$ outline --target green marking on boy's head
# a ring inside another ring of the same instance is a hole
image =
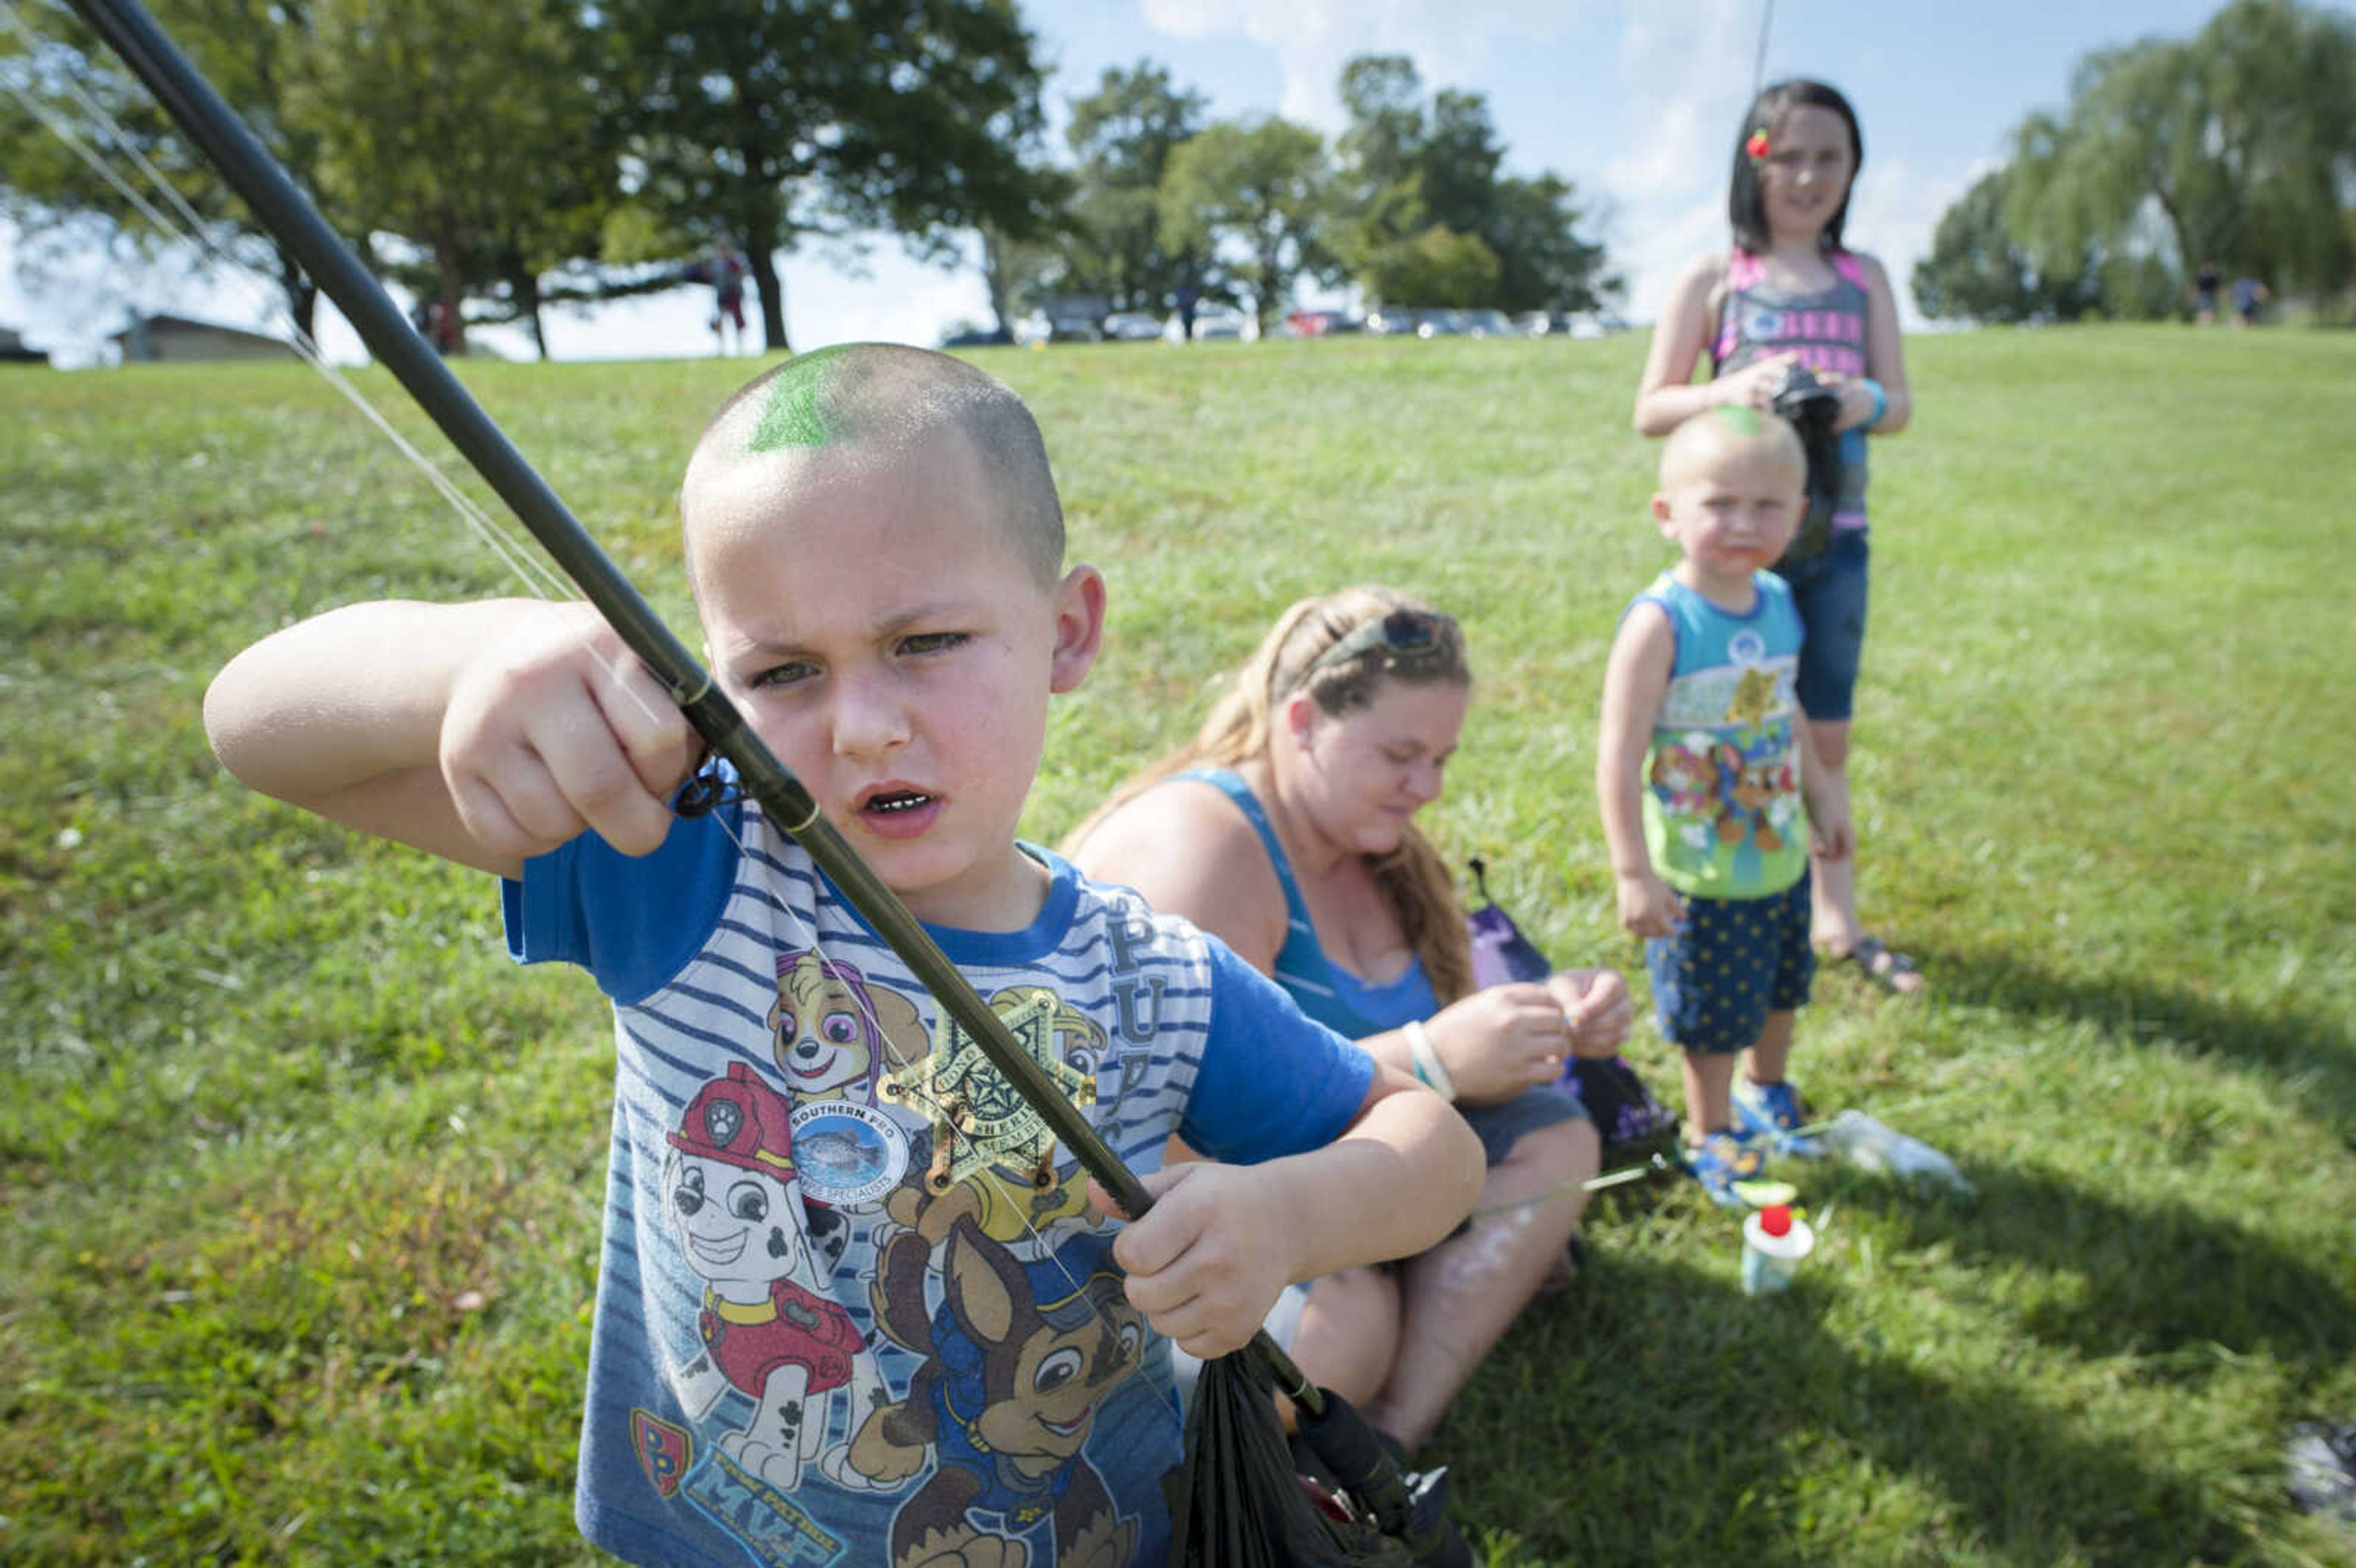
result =
[[[1665,442],[1660,461],[1660,485],[1667,490],[1711,470],[1724,455],[1732,452],[1763,448],[1772,452],[1791,469],[1795,487],[1805,483],[1806,453],[1795,429],[1785,419],[1742,405],[1720,405],[1693,416],[1677,426]]]
[[[681,488],[681,516],[692,564],[697,528],[712,498],[732,490],[757,497],[775,523],[790,522],[798,475],[809,464],[894,464],[947,461],[974,464],[996,519],[1044,588],[1063,576],[1064,525],[1059,500],[1038,424],[1012,390],[978,368],[947,355],[899,345],[846,344],[798,357],[756,379],[733,395],[699,440]]]
[[[831,360],[838,358],[843,351],[840,346],[797,357],[779,368],[770,379],[766,395],[745,447],[751,453],[769,453],[789,448],[821,448],[837,433],[829,417],[821,388]]]

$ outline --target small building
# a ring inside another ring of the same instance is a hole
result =
[[[119,347],[122,362],[247,360],[296,357],[293,346],[282,339],[224,325],[166,315],[134,317],[130,325],[109,339]]]
[[[42,350],[27,347],[17,332],[7,328],[0,328],[0,365],[24,364],[47,366],[50,363],[48,354]]]

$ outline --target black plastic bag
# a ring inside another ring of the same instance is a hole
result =
[[[1323,1415],[1298,1411],[1301,1442],[1313,1456],[1315,1475],[1304,1477],[1280,1425],[1272,1396],[1274,1379],[1253,1348],[1204,1363],[1188,1411],[1182,1463],[1165,1484],[1173,1525],[1170,1562],[1175,1568],[1472,1568],[1471,1551],[1444,1515],[1445,1472],[1405,1476],[1373,1432],[1345,1402],[1326,1391]]]
[[[1820,553],[1831,541],[1833,513],[1845,478],[1840,435],[1833,429],[1840,414],[1840,395],[1796,362],[1787,366],[1772,398],[1772,411],[1794,425],[1799,434],[1807,460],[1807,512],[1782,559],[1785,561],[1804,560]]]

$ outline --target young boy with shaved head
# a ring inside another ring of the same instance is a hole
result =
[[[1180,1447],[1167,1342],[1215,1356],[1244,1342],[1286,1284],[1430,1246],[1472,1207],[1483,1177],[1479,1145],[1438,1099],[1324,1029],[1220,944],[1014,836],[1043,750],[1051,695],[1077,687],[1098,653],[1106,588],[1094,568],[1063,566],[1063,521],[1039,431],[1013,392],[959,360],[873,344],[796,358],[739,392],[698,442],[680,496],[685,558],[715,679],[837,828],[918,917],[1158,1200],[1127,1226],[780,826],[723,788],[708,815],[673,811],[701,748],[665,693],[585,606],[521,602],[355,604],[287,629],[241,654],[208,693],[206,720],[221,760],[245,783],[325,816],[498,875],[512,953],[585,966],[613,1003],[617,1056],[611,1165],[575,1510],[590,1540],[633,1563],[1161,1563],[1169,1530],[1162,1483]],[[1172,1134],[1229,1162],[1159,1167]]]
[[[1806,457],[1796,432],[1780,418],[1727,405],[1681,423],[1665,444],[1652,514],[1681,555],[1625,611],[1607,664],[1596,779],[1623,927],[1648,940],[1647,958],[1661,1034],[1684,1051],[1686,1164],[1718,1204],[1740,1207],[1739,1183],[1760,1173],[1767,1152],[1808,1153],[1802,1101],[1784,1077],[1798,1008],[1806,1003],[1812,974],[1808,852],[1837,860],[1847,853],[1851,828],[1842,776],[1810,765],[1803,715],[1793,688],[1804,633],[1787,585],[1766,568],[1779,558],[1805,511]]]

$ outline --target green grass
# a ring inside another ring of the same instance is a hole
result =
[[[1823,1242],[1789,1296],[1740,1295],[1737,1227],[1682,1188],[1622,1188],[1596,1204],[1593,1267],[1574,1295],[1534,1307],[1478,1375],[1431,1448],[1502,1568],[1574,1563],[2356,1564],[2356,1540],[2289,1509],[2278,1456],[2294,1421],[2356,1415],[2356,787],[2349,763],[2348,496],[2356,490],[2356,340],[2333,336],[2093,330],[1929,337],[1912,346],[1919,425],[1877,448],[1874,603],[1854,772],[1868,913],[1925,961],[1933,997],[1907,1005],[1831,974],[1803,1024],[1797,1070],[1819,1102],[1871,1110],[1954,1154],[1979,1193],[1958,1204],[1832,1169],[1804,1179]],[[210,763],[197,719],[206,679],[238,647],[290,619],[361,596],[507,592],[514,585],[430,489],[307,371],[290,367],[0,376],[0,686],[7,767],[0,785],[0,1558],[21,1563],[581,1563],[568,1503],[609,1100],[604,1009],[585,979],[510,967],[483,880],[322,827],[238,790]],[[1114,591],[1108,656],[1058,714],[1028,831],[1054,839],[1137,761],[1181,735],[1284,603],[1351,579],[1395,581],[1462,616],[1482,673],[1475,716],[1434,824],[1556,955],[1640,965],[1616,933],[1589,774],[1601,665],[1620,606],[1665,559],[1644,514],[1652,451],[1626,430],[1640,340],[1592,344],[1353,342],[980,355],[1034,403],[1062,475],[1076,552],[1106,568]],[[477,395],[684,632],[670,507],[680,457],[746,365],[463,366]],[[429,453],[444,451],[380,373],[359,379]],[[1668,1088],[1672,1058],[1647,1032],[1633,1051]]]

